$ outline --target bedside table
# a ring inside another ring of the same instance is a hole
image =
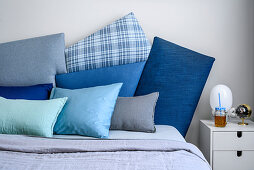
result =
[[[213,170],[223,170],[227,169],[232,170],[254,170],[254,122],[247,120],[249,125],[241,126],[236,123],[240,121],[232,121],[227,123],[226,127],[215,127],[214,121],[210,120],[200,120],[200,149],[203,153],[205,157],[212,167]]]

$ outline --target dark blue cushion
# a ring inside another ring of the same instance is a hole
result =
[[[140,63],[136,63],[116,66],[83,71],[64,74],[56,75],[56,86],[62,88],[73,89],[86,88],[90,87],[107,85],[115,83],[123,83],[123,85],[119,94],[119,96],[124,97],[130,97],[134,95],[137,86],[145,64],[145,62],[138,62]]]
[[[154,92],[160,92],[159,100],[157,102],[155,116],[155,123],[169,125],[176,127],[183,136],[185,136],[190,124],[204,86],[215,59],[201,54],[177,45],[157,37],[155,37],[149,57],[146,64],[138,86],[135,95],[142,95]]]
[[[51,91],[53,87],[53,84],[38,84],[40,85],[26,86],[9,86],[11,87],[4,86],[0,86],[0,96],[9,99],[18,99],[37,100],[45,100],[49,99]]]

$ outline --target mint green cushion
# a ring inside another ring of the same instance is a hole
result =
[[[0,133],[5,134],[22,134],[36,136],[49,137],[53,137],[53,129],[58,116],[66,102],[67,97],[49,100],[36,100],[10,99],[6,99],[0,96]]]

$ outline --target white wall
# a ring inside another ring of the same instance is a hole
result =
[[[77,41],[130,12],[133,11],[141,24],[149,39],[152,42],[154,36],[158,36],[183,46],[216,58],[216,60],[202,95],[193,120],[187,135],[187,140],[198,145],[199,120],[209,118],[210,111],[209,100],[209,93],[212,87],[217,84],[222,83],[227,85],[232,89],[234,97],[234,105],[244,103],[248,103],[254,108],[254,23],[254,0],[21,0],[0,0],[0,42],[4,42],[61,32],[64,32],[66,36],[66,44],[69,45]]]

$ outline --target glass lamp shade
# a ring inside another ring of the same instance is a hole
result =
[[[224,85],[217,85],[213,87],[210,94],[210,105],[213,111],[216,109],[214,108],[225,108],[226,112],[227,112],[231,109],[233,100],[232,96],[232,92],[231,92],[230,88]]]

